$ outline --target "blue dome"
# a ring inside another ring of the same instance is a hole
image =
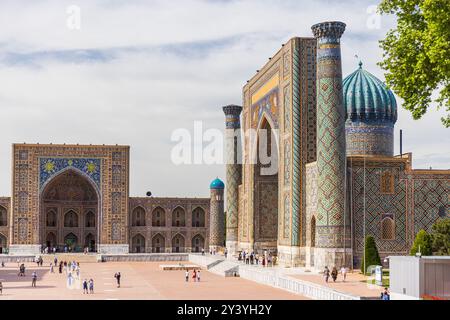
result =
[[[384,123],[389,122],[393,124],[397,121],[397,106],[395,98],[392,92],[388,89],[384,83],[373,75],[362,68],[362,64],[360,61],[358,69],[343,80],[343,86],[344,104],[346,111],[346,120],[353,122],[371,122]]]
[[[224,183],[218,178],[216,178],[216,179],[212,181],[210,185],[210,189],[224,189],[225,187]]]

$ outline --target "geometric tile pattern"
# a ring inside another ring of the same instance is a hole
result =
[[[343,247],[342,238],[339,234],[344,226],[345,172],[345,112],[343,106],[341,60],[340,51],[340,38],[345,29],[345,24],[336,22],[314,25],[312,28],[314,35],[318,40],[317,57],[318,61],[317,70],[317,133],[318,137],[317,146],[318,190],[317,227],[321,230],[317,240],[317,247]]]

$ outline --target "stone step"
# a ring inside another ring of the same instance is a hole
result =
[[[227,277],[230,277],[239,276],[239,263],[229,261],[225,260],[223,260],[219,263],[218,263],[207,270],[209,271],[216,274]]]
[[[61,261],[75,261],[80,263],[97,263],[97,254],[83,254],[73,253],[75,254],[67,253],[57,253],[56,256],[58,260],[58,264]],[[56,254],[45,254],[40,256],[44,259],[43,260],[44,264],[48,265],[54,261],[55,255]]]

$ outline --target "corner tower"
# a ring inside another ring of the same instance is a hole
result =
[[[225,226],[224,203],[224,191],[225,185],[220,179],[216,178],[210,185],[210,219],[209,240],[209,244],[210,250],[219,251],[225,244]]]
[[[240,115],[243,107],[235,105],[229,105],[222,107],[226,117],[226,181],[227,187],[226,191],[227,199],[226,240],[226,246],[230,254],[234,254],[237,250],[238,240],[238,207],[239,201],[238,197],[239,191],[239,186],[241,182],[242,167],[241,160],[238,156],[238,151],[240,131]]]
[[[346,236],[346,225],[348,221],[345,216],[346,147],[345,142],[345,113],[343,101],[340,39],[345,30],[346,25],[341,22],[324,22],[312,26],[313,33],[317,41],[317,157],[318,179],[316,235],[317,247],[315,253],[314,261],[315,268],[321,268],[326,265],[340,266],[350,262],[345,256],[348,236]],[[347,253],[350,257],[350,249]]]

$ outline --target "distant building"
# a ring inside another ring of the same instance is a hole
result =
[[[213,203],[213,221],[214,239],[221,227],[217,217],[223,217],[223,183],[217,178],[211,185],[211,198],[138,198],[129,196],[129,146],[14,144],[13,152],[12,198],[0,198],[0,251],[15,254],[36,254],[46,247],[82,251],[87,247],[92,251],[103,253],[125,253],[200,252],[209,248],[210,214],[210,204]],[[219,202],[216,198],[220,186],[222,198]]]

